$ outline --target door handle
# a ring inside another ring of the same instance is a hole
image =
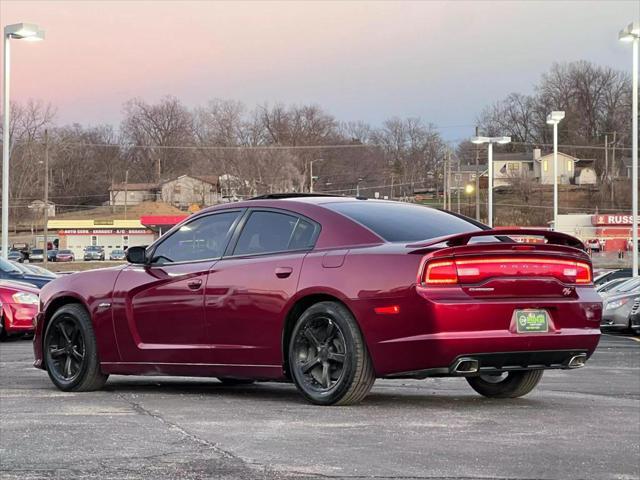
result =
[[[188,282],[187,286],[188,284],[189,289],[193,290],[197,290],[201,287],[202,283],[202,280],[198,279],[199,280],[195,280]]]
[[[275,270],[275,275],[279,278],[286,278],[290,276],[293,270],[291,267],[277,267]]]

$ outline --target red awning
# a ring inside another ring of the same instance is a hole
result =
[[[179,223],[188,217],[190,215],[149,215],[145,216],[140,216],[140,223],[148,227],[171,227]]]

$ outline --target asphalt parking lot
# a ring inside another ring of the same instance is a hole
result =
[[[315,407],[304,402],[292,385],[267,383],[238,387],[224,387],[213,379],[150,377],[111,377],[103,392],[71,394],[57,391],[44,372],[32,368],[31,341],[15,340],[0,344],[0,476],[4,479],[61,478],[184,478],[265,479],[269,478],[520,479],[640,479],[640,342],[632,337],[604,336],[592,360],[580,371],[548,371],[536,391],[518,400],[487,400],[475,394],[463,379],[435,379],[423,381],[378,381],[366,402],[354,407]]]

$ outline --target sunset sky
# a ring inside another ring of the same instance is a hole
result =
[[[251,106],[262,102],[317,103],[341,120],[364,120],[376,125],[389,116],[419,116],[442,127],[442,133],[451,140],[472,135],[475,116],[486,105],[513,91],[527,92],[554,61],[586,60],[630,71],[631,47],[617,41],[618,30],[640,16],[640,1],[536,1],[310,2],[108,1],[0,1],[0,23],[35,22],[46,30],[46,41],[35,44],[17,41],[12,43],[12,99],[19,102],[34,97],[54,104],[58,108],[57,123],[118,124],[124,101],[137,96],[152,102],[167,94],[178,96],[188,107],[205,104],[211,98],[238,99]]]

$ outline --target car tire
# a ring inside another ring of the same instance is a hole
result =
[[[483,375],[465,378],[470,386],[478,393],[489,398],[515,398],[523,396],[531,392],[537,385],[541,379],[543,374],[543,370],[531,370],[529,371],[517,371],[507,372],[503,379],[498,376],[494,379],[489,375]]]
[[[228,386],[233,386],[248,385],[253,384],[256,380],[228,377],[218,377],[218,379],[223,385]]]
[[[109,376],[101,372],[100,367],[94,330],[89,314],[84,307],[78,304],[67,304],[56,311],[46,327],[43,343],[43,351],[46,369],[52,382],[61,390],[78,392],[98,390],[103,387]]]
[[[345,306],[337,302],[326,301],[313,304],[298,319],[292,333],[288,351],[289,369],[293,380],[301,394],[309,401],[318,405],[349,405],[359,403],[369,392],[375,381],[375,372],[366,345],[355,318]]]

